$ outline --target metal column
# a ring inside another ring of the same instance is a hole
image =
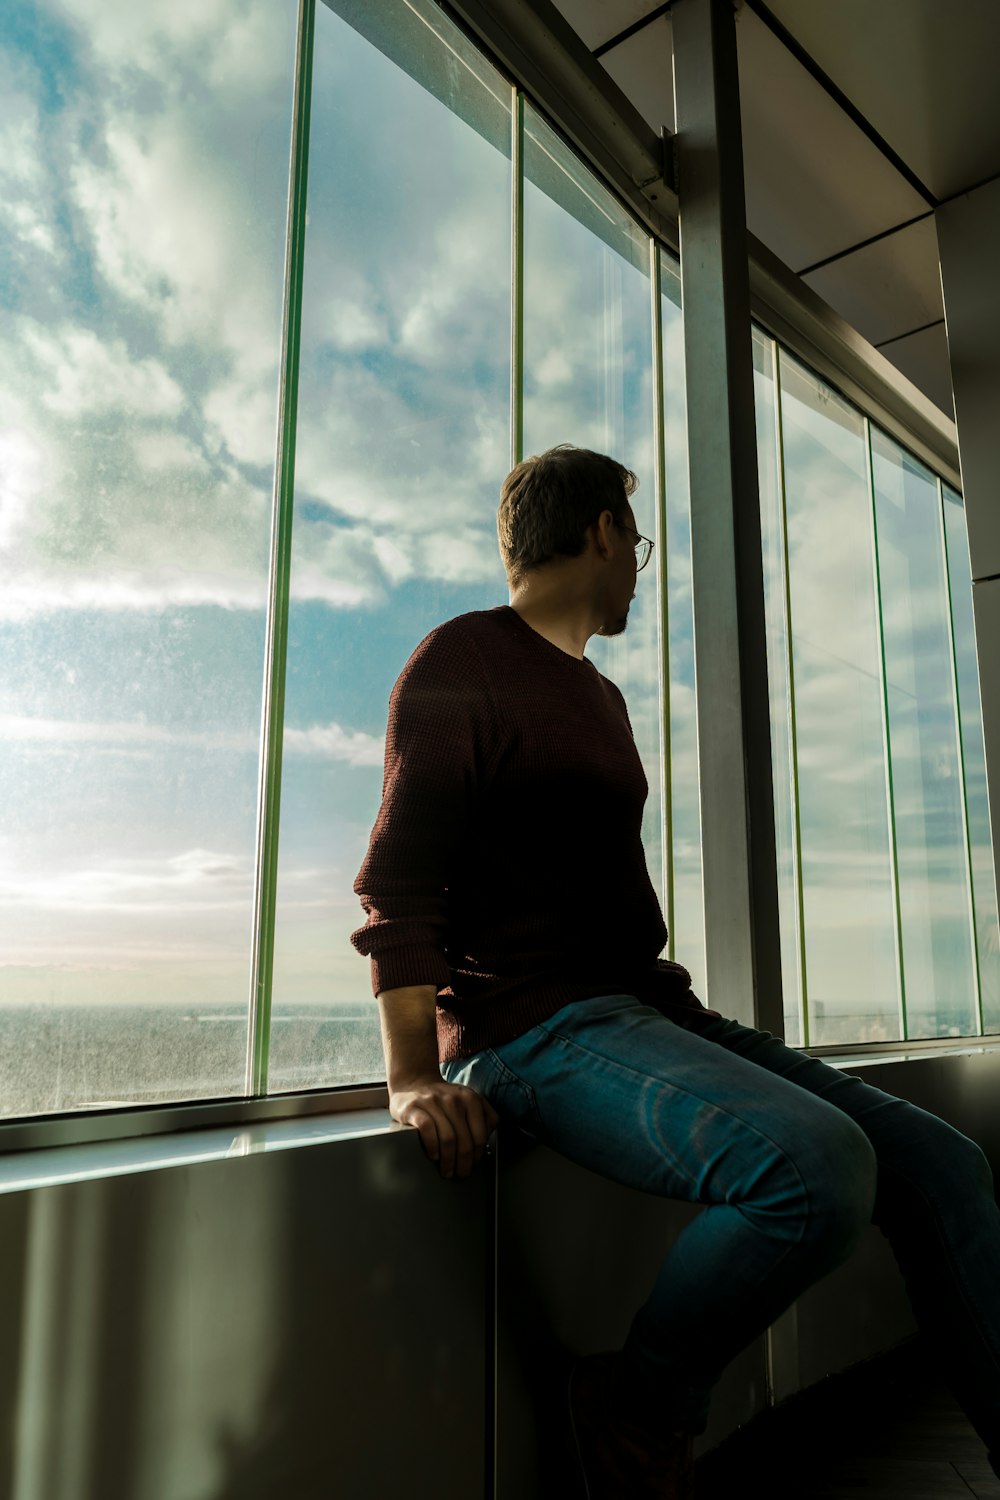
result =
[[[677,127],[676,147],[687,390],[695,641],[705,895],[708,1001],[723,1012],[781,1034],[783,1017],[762,559],[754,407],[747,250],[735,24],[732,0],[678,0],[672,9]]]

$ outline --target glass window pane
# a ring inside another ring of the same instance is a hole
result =
[[[640,485],[631,502],[639,531],[647,537],[656,536],[653,463],[652,346],[649,240],[537,114],[526,106],[524,158],[524,447],[526,456],[565,442],[611,455],[636,473]],[[642,827],[652,883],[664,897],[659,676],[659,612],[655,569],[651,564],[639,577],[626,633],[616,638],[590,640],[588,655],[623,691],[650,789]]]
[[[902,937],[907,1030],[909,1037],[969,1034],[979,1029],[962,806],[955,695],[938,487],[933,475],[879,430],[872,428],[872,449]]]
[[[944,486],[943,495],[957,684],[959,698],[969,847],[971,854],[975,917],[984,1031],[1000,1032],[1000,930],[998,926],[997,891],[986,774],[977,650],[973,605],[971,568],[963,497]]]
[[[380,803],[387,703],[392,684],[415,646],[432,627],[456,614],[507,602],[494,528],[499,485],[509,466],[510,88],[430,2],[340,0],[317,8],[300,385],[270,1076],[273,1091],[384,1077],[378,1018],[366,965],[348,941],[364,919],[353,886]]]
[[[696,704],[686,393],[680,272],[675,260],[660,254],[661,275],[665,465],[667,604],[669,649],[670,767],[671,798],[669,820],[671,872],[673,885],[673,944],[678,958],[691,972],[694,991],[707,1001],[699,767]]]
[[[22,4],[4,7],[0,44],[3,98],[0,211],[2,390],[0,409],[3,576],[0,586],[0,778],[4,811],[0,1111],[17,1114],[242,1092],[246,1036],[257,767],[296,9],[291,0],[222,0],[204,7],[141,6],[122,7]]]
[[[791,685],[788,667],[782,477],[779,460],[774,371],[775,345],[756,328],[752,337],[766,624],[776,847],[785,1039],[793,1047],[807,1042],[803,1021],[800,968],[794,778],[793,774]]]
[[[873,570],[872,527],[863,418],[811,372],[781,352],[779,360],[795,697],[806,980],[812,1045],[894,1039],[900,1032],[879,644]]]

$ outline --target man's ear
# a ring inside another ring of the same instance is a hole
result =
[[[609,509],[601,512],[599,516],[591,525],[598,555],[604,558],[609,558],[613,551],[613,540],[614,518],[612,513]]]

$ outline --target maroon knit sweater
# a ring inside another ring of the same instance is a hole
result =
[[[620,690],[587,660],[573,658],[530,628],[512,608],[505,606],[460,616],[434,629],[413,652],[390,697],[382,803],[355,887],[369,920],[351,939],[371,960],[373,992],[429,983],[437,988],[439,1061],[453,1060],[516,1037],[570,1002],[602,994],[629,993],[664,1010],[703,1008],[690,991],[690,974],[679,965],[657,959],[668,937],[647,867],[639,828],[648,788]]]

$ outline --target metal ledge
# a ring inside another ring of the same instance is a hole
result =
[[[658,136],[600,64],[550,0],[448,0],[442,7],[453,15],[513,81],[542,106],[568,139],[639,213],[656,234],[669,236],[675,245],[677,200],[672,178],[673,161],[668,135]]]
[[[97,1143],[238,1125],[249,1125],[366,1110],[387,1110],[389,1093],[384,1083],[269,1096],[260,1100],[236,1097],[171,1104],[129,1105],[0,1122],[0,1154]]]
[[[121,1140],[99,1140],[0,1155],[0,1195],[268,1153],[401,1132],[409,1129],[394,1122],[386,1110],[367,1109],[235,1125],[220,1121],[212,1127],[171,1132],[164,1135],[133,1135]]]
[[[936,1038],[906,1041],[846,1044],[805,1048],[809,1055],[838,1068],[849,1068],[1000,1052],[1000,1036],[987,1035],[975,1037]]]

